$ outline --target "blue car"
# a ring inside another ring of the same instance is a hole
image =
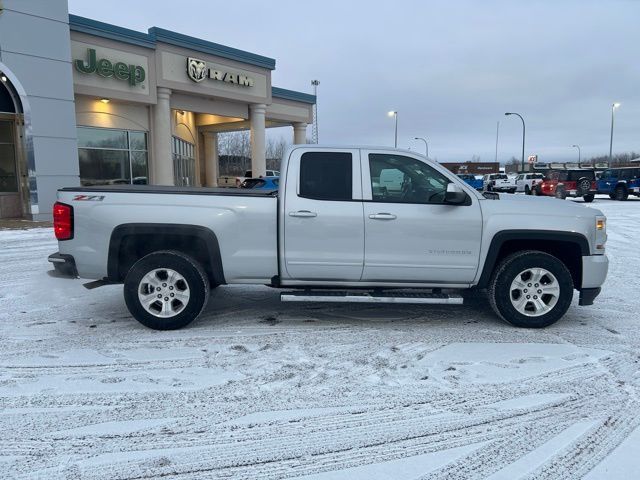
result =
[[[622,201],[627,200],[629,195],[634,195],[640,197],[640,167],[624,167],[622,168],[613,168],[603,171],[597,182],[597,187],[598,193],[607,194],[613,199]]]
[[[483,182],[482,178],[478,179],[477,179],[475,175],[471,174],[458,174],[457,176],[473,188],[477,190],[482,190],[483,188]]]
[[[240,188],[256,189],[265,190],[278,190],[279,186],[279,177],[264,177],[260,178],[250,178],[245,180],[241,183]]]

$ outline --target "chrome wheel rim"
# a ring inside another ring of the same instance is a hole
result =
[[[190,297],[190,291],[188,283],[183,276],[174,270],[166,268],[158,268],[149,272],[141,279],[138,289],[138,298],[145,311],[159,318],[168,318],[176,316],[186,308]]]
[[[524,270],[517,275],[512,282],[509,292],[509,297],[514,308],[520,313],[529,317],[535,317],[543,315],[549,312],[554,308],[558,301],[560,293],[560,286],[555,276],[550,272],[543,268],[536,267]]]

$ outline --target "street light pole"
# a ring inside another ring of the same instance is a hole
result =
[[[571,146],[574,147],[578,149],[578,165],[580,168],[581,164],[581,150],[579,145],[575,144]]]
[[[609,161],[610,165],[612,161],[612,144],[613,140],[614,124],[614,113],[616,109],[621,105],[617,102],[612,104],[611,113],[611,123],[610,140]]]
[[[395,117],[395,133],[394,148],[397,148],[397,143],[398,123],[398,112],[396,111],[389,111],[387,115],[391,117],[391,116]]]
[[[507,112],[506,111],[505,116],[515,115],[519,117],[521,119],[523,128],[522,145],[521,169],[522,172],[524,172],[524,164],[525,164],[524,160],[525,150],[525,137],[526,131],[525,122],[523,118],[520,114],[513,112]]]
[[[313,106],[313,118],[312,139],[312,143],[317,144],[318,142],[318,121],[317,98],[317,88],[320,83],[318,80],[312,80],[311,85],[313,86],[314,96],[316,98],[315,102]]]
[[[499,130],[500,123],[501,122],[497,121],[496,135],[495,154],[495,161],[497,164],[498,160],[498,148]]]
[[[428,142],[425,138],[419,137],[414,137],[415,140],[420,140],[424,142],[425,143],[426,153],[426,157],[429,158],[429,153]]]

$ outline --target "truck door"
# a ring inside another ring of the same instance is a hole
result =
[[[293,150],[287,167],[283,203],[284,208],[280,210],[282,243],[280,254],[283,259],[281,273],[291,279],[308,281],[321,280],[356,282],[361,278],[364,260],[364,231],[360,158],[359,149],[324,149],[320,151],[300,149]]]
[[[363,187],[365,235],[365,260],[362,280],[367,282],[468,283],[473,281],[478,267],[481,241],[482,217],[478,198],[469,193],[470,200],[467,205],[448,205],[444,201],[447,184],[453,181],[451,177],[416,157],[384,151],[362,150]],[[376,187],[379,178],[393,175],[386,170],[393,170],[395,175],[403,175],[401,191],[381,190]]]
[[[612,193],[612,191],[615,186],[617,180],[618,179],[614,178],[613,170],[609,169],[604,171],[601,175],[599,180],[597,182],[597,189],[599,193],[607,194]]]

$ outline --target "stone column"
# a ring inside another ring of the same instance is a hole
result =
[[[219,160],[218,155],[218,137],[216,132],[202,132],[204,139],[204,145],[205,177],[205,186],[210,187],[217,187],[218,185]]]
[[[306,135],[307,123],[294,123],[293,126],[294,133],[293,142],[295,144],[305,144],[307,143],[306,139]]]
[[[250,107],[250,125],[252,165],[252,173],[253,177],[265,176],[266,172],[265,132],[265,124],[266,104],[252,104]]]
[[[171,113],[170,102],[171,90],[163,87],[157,87],[157,103],[153,108],[153,130],[152,134],[153,140],[152,163],[154,175],[153,180],[153,184],[160,185],[174,185],[173,163],[171,149]]]

